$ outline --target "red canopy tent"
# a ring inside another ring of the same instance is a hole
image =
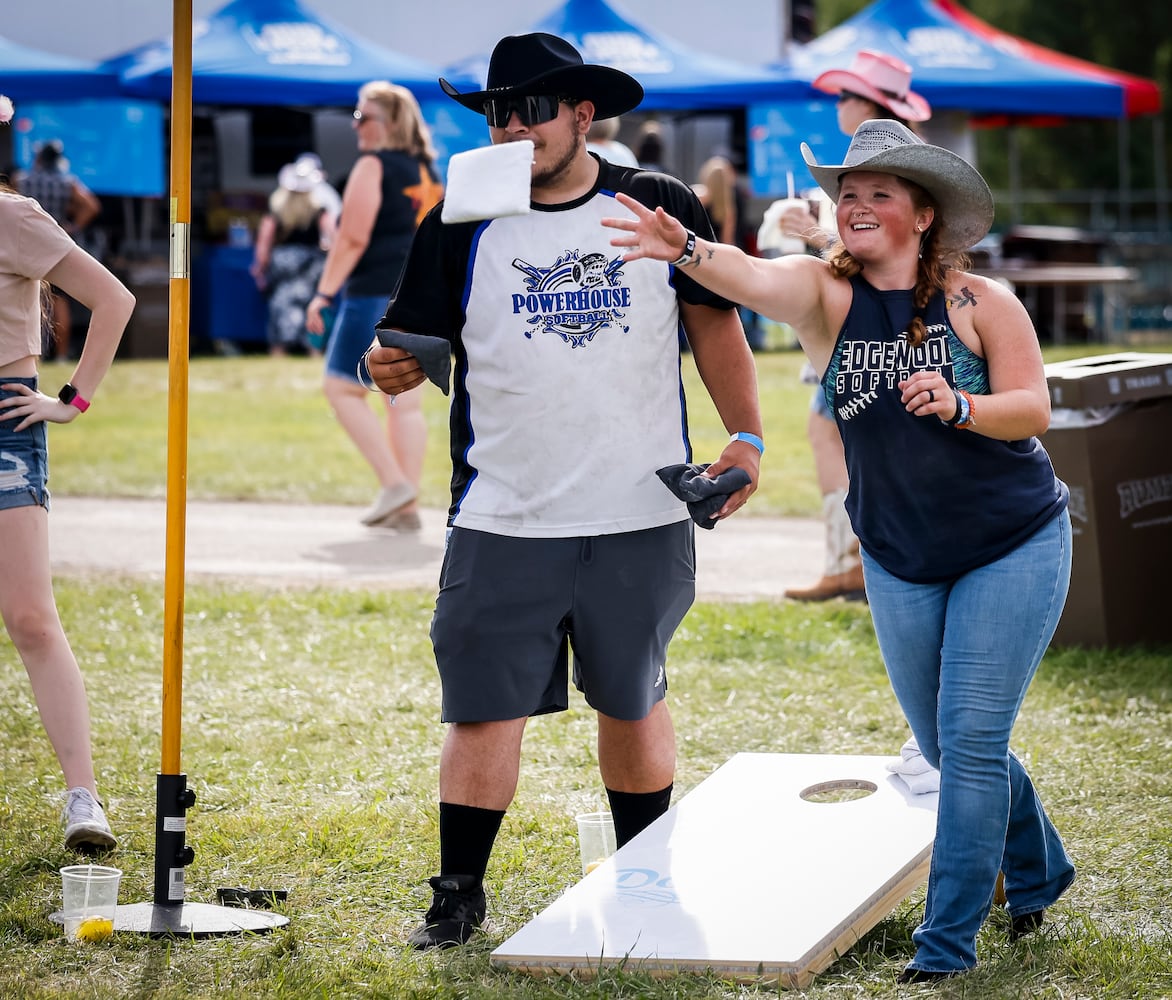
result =
[[[1119,200],[1119,228],[1126,229],[1129,222],[1130,184],[1128,158],[1130,118],[1146,117],[1152,122],[1159,228],[1164,232],[1167,200],[1163,148],[1160,88],[1154,81],[1111,69],[1046,48],[993,27],[967,10],[958,0],[876,0],[870,6],[791,53],[790,67],[808,81],[824,70],[846,65],[858,49],[869,48],[891,53],[912,66],[914,89],[928,99],[934,109],[933,124],[961,114],[967,123],[983,126],[1054,125],[1076,119],[1113,119],[1118,122]],[[1018,191],[1017,129],[1010,128],[1010,192]],[[1011,208],[1016,219],[1018,203],[1014,193]]]
[[[1023,58],[1115,84],[1122,89],[1122,117],[1128,118],[1158,114],[1162,107],[1162,97],[1158,86],[1154,81],[1107,68],[1042,46],[1002,31],[978,18],[954,0],[935,0],[936,6],[961,27],[999,49]],[[1053,124],[1063,120],[1056,116],[1037,115],[1025,116],[1024,124]],[[1009,123],[1009,115],[984,115],[979,118],[980,124],[1001,125]],[[1023,123],[1023,118],[1019,116],[1012,120]]]

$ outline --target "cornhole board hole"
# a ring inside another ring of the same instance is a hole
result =
[[[884,765],[891,757],[738,753],[653,823],[492,952],[493,964],[535,974],[574,971],[581,975],[616,965],[654,975],[709,971],[744,982],[775,981],[783,987],[802,988],[854,944],[926,878],[935,828],[937,793],[914,795]]]

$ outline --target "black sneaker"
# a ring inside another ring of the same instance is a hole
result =
[[[464,944],[469,940],[475,929],[481,925],[486,914],[486,900],[481,881],[473,876],[460,875],[431,877],[428,881],[433,890],[432,904],[425,916],[425,922],[408,934],[407,943],[416,949],[447,948]]]
[[[932,983],[959,975],[959,971],[946,971],[924,970],[907,967],[899,974],[896,981],[900,985]]]
[[[1041,927],[1045,918],[1045,909],[1039,909],[1012,917],[1009,937],[1010,941],[1016,941]]]

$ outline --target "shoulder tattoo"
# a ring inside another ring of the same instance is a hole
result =
[[[956,308],[963,308],[966,306],[975,306],[977,303],[977,298],[967,285],[960,288],[959,293],[951,294],[946,297],[946,304],[949,309]]]

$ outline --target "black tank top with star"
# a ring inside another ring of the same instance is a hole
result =
[[[442,189],[432,166],[401,150],[381,150],[362,154],[379,157],[383,170],[381,201],[368,246],[346,282],[346,293],[355,296],[384,296],[389,298],[394,291],[420,220],[441,199]]]

